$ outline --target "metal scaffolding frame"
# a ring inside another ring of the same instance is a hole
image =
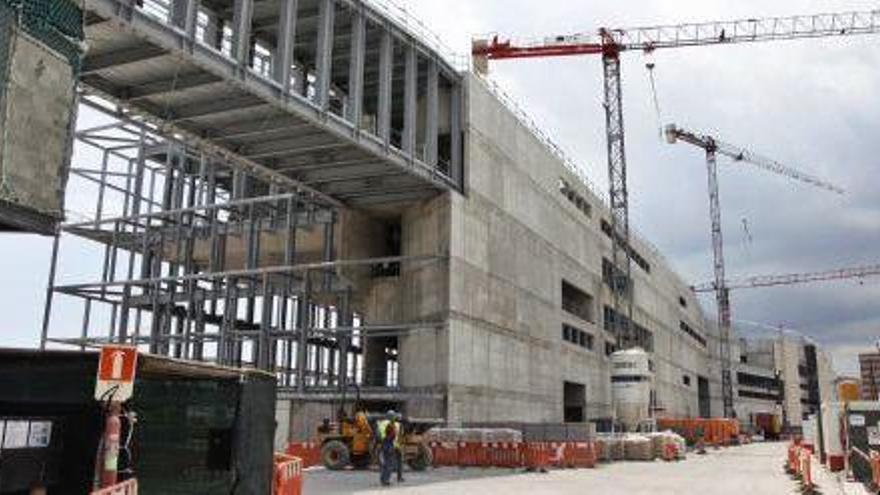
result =
[[[442,327],[442,321],[370,326],[352,309],[352,293],[356,288],[352,274],[374,272],[390,265],[407,266],[438,262],[435,256],[402,256],[349,260],[335,259],[334,236],[339,215],[338,208],[302,191],[266,181],[228,157],[199,150],[174,136],[166,136],[145,121],[118,113],[100,100],[85,98],[82,103],[113,118],[111,123],[80,130],[76,133],[77,154],[70,173],[75,186],[97,189],[88,219],[62,225],[53,246],[40,346],[64,344],[83,348],[112,343],[133,345],[145,351],[181,359],[260,369],[275,373],[282,389],[305,393],[362,384],[392,389],[399,386],[399,378],[385,369],[364,369],[364,349],[369,337],[386,337]],[[98,246],[102,254],[94,279],[76,283],[59,282],[62,240]],[[76,328],[62,327],[58,320],[71,321],[56,305],[61,298],[81,302],[82,321]]]

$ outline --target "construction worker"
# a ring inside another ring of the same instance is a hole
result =
[[[379,457],[380,467],[380,481],[383,486],[390,486],[390,479],[397,457],[395,450],[395,444],[398,428],[396,425],[396,412],[390,409],[386,414],[386,418],[377,422],[377,433],[380,444],[380,453]]]

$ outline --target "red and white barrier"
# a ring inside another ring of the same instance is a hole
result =
[[[302,460],[298,457],[281,454],[275,454],[275,460],[273,478],[273,490],[272,495],[302,495]]]
[[[91,495],[137,495],[138,491],[138,485],[136,479],[133,478],[126,481],[95,491],[91,492]]]

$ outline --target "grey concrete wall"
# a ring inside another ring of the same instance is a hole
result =
[[[600,230],[600,220],[609,216],[601,201],[584,186],[474,75],[468,79],[466,155],[467,159],[466,194],[451,197],[449,357],[449,418],[464,421],[562,421],[564,380],[587,385],[587,417],[607,417],[610,413],[609,371],[604,346],[615,339],[602,328],[602,307],[611,303],[611,295],[601,280],[602,257],[610,257],[611,242]],[[634,239],[633,245],[651,265],[650,275],[634,265],[636,321],[654,332],[657,403],[671,416],[697,413],[697,374],[718,382],[717,371],[709,368],[710,352],[678,329],[681,319],[702,333],[707,329],[693,293],[646,244]],[[584,321],[561,310],[561,283],[563,278],[595,298],[594,321]],[[561,340],[561,323],[571,324],[593,336],[594,346],[590,351]],[[560,178],[577,187],[578,193],[590,203],[592,212],[589,216],[572,204],[559,190]],[[684,374],[691,375],[691,386],[683,385]],[[684,297],[687,307],[680,307],[679,296]]]
[[[4,59],[8,64],[0,64],[0,152],[0,199],[24,208],[21,222],[27,222],[26,213],[61,219],[64,214],[64,190],[68,176],[75,104],[75,80],[69,63],[32,38],[13,28],[8,45],[0,46],[0,59]],[[1,212],[14,217],[12,210]]]

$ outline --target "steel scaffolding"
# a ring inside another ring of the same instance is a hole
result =
[[[111,122],[78,130],[70,191],[84,191],[85,201],[94,201],[84,220],[62,225],[53,248],[40,346],[63,344],[84,348],[110,343],[131,344],[145,351],[181,359],[266,370],[276,374],[281,386],[292,391],[324,390],[362,383],[391,388],[399,386],[395,349],[389,349],[384,369],[364,369],[364,348],[369,338],[394,336],[439,326],[432,322],[369,326],[351,306],[357,274],[373,274],[397,267],[436,262],[437,257],[392,257],[346,260],[335,258],[334,237],[340,212],[335,206],[250,173],[241,163],[194,148],[176,137],[163,135],[152,125],[121,113],[100,100],[85,98],[82,104]],[[85,282],[58,281],[72,271],[78,279],[88,267],[83,262],[63,271],[61,243],[75,243],[81,253],[97,247],[96,272]],[[68,326],[73,314],[75,300],[82,319],[75,329]]]

